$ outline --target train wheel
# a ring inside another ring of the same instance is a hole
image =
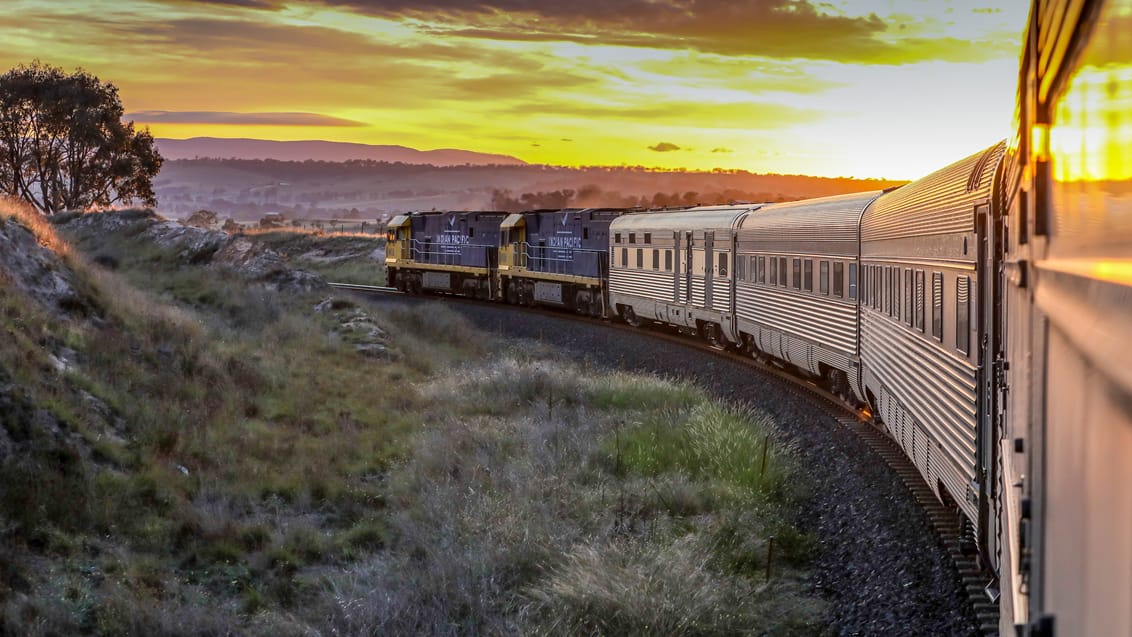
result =
[[[642,321],[636,315],[632,307],[630,306],[624,306],[622,310],[622,316],[627,324],[633,327],[639,327],[642,325]]]
[[[701,330],[703,337],[713,349],[722,350],[726,350],[726,341],[723,336],[719,325],[712,323],[706,323]]]

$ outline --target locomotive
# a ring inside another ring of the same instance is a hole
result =
[[[1132,100],[1132,52],[1125,40],[1132,27],[1132,0],[1034,2],[1023,45],[1014,136],[909,184],[894,189],[783,203],[755,203],[659,210],[567,209],[519,213],[451,212],[401,215],[389,223],[386,266],[389,283],[402,290],[453,293],[515,304],[543,304],[640,325],[657,322],[701,337],[714,347],[738,350],[816,380],[854,406],[863,407],[908,455],[937,496],[964,520],[963,545],[978,554],[988,576],[986,593],[1000,602],[1000,633],[1048,637],[1054,635],[1132,635],[1132,348]]]

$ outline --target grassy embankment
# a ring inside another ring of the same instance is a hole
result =
[[[380,286],[385,284],[384,252],[385,242],[384,236],[378,235],[343,232],[325,232],[321,230],[305,230],[284,228],[267,230],[251,229],[246,233],[287,257],[293,266],[320,274],[326,281]]]
[[[96,268],[41,226],[42,242],[64,254],[87,301],[70,319],[56,317],[0,280],[0,380],[4,433],[22,447],[0,470],[0,634],[468,634],[787,634],[812,632],[820,609],[799,584],[808,542],[790,526],[798,475],[788,451],[772,446],[763,466],[764,423],[758,414],[723,408],[690,385],[579,368],[531,344],[514,348],[473,332],[459,317],[436,304],[374,313],[403,354],[394,361],[360,357],[333,316],[310,311],[316,299],[272,295],[217,271],[186,267],[127,233],[84,243],[119,269]],[[57,372],[45,350],[73,349],[74,365]],[[768,580],[769,538],[777,538]]]

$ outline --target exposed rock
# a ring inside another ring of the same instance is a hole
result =
[[[50,312],[62,316],[86,305],[74,285],[72,272],[66,267],[59,255],[40,245],[32,232],[13,220],[0,220],[0,279],[29,297],[37,300]]]
[[[286,292],[304,292],[327,289],[327,285],[320,275],[290,267],[284,255],[246,235],[230,235],[223,231],[190,226],[164,219],[150,211],[125,211],[80,215],[57,222],[69,230],[93,236],[117,233],[139,234],[166,250],[175,251],[178,261],[187,265],[210,265],[230,269],[249,281],[262,282],[270,289]]]
[[[203,264],[211,261],[213,257],[228,241],[229,235],[221,231],[183,225],[169,221],[163,221],[151,225],[144,233],[156,244],[165,248],[178,251],[178,259],[182,262],[190,264]]]

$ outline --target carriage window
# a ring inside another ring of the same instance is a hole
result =
[[[672,250],[665,250],[665,271],[672,271]]]
[[[659,270],[659,265],[660,261],[659,256],[659,250],[652,250],[652,269]]]
[[[783,287],[787,286],[787,257],[779,257],[779,277],[778,284]]]
[[[737,281],[745,279],[747,261],[746,257],[737,256],[735,260],[735,277]]]
[[[792,287],[795,289],[801,289],[801,258],[792,258]]]
[[[637,268],[643,268],[643,249],[638,248],[636,251],[636,264]]]
[[[632,232],[631,231],[628,235],[628,241],[631,245],[636,243],[636,234]]]
[[[969,306],[969,295],[970,277],[960,276],[956,283],[956,348],[965,355],[969,355],[970,351]]]
[[[728,276],[728,253],[720,252],[717,259],[718,263],[718,275],[722,277]]]
[[[813,292],[813,259],[805,259],[803,266],[803,282],[804,290],[808,292]]]
[[[833,262],[833,282],[832,286],[834,296],[839,297],[844,296],[844,264],[840,262]]]
[[[903,291],[904,305],[904,321],[910,327],[914,326],[913,308],[914,298],[913,277],[913,273],[911,269],[904,269]]]
[[[627,248],[622,248],[621,253],[622,258],[621,261],[621,265],[624,267],[628,267],[628,252]]]
[[[770,271],[769,276],[771,285],[777,285],[778,279],[777,271],[778,261],[777,257],[770,257]]]
[[[819,289],[821,295],[829,295],[829,261],[820,261],[819,266]]]
[[[621,234],[622,233],[619,232],[615,233],[614,242],[617,243],[621,243]]]
[[[890,317],[895,315],[893,308],[898,302],[894,299],[898,299],[897,290],[899,273],[899,269],[894,270],[890,265],[884,268],[885,274],[885,296],[884,303],[886,312]]]
[[[766,257],[757,257],[757,283],[766,283]]]
[[[858,288],[857,290],[858,282],[857,280],[858,276],[858,266],[854,263],[849,263],[849,298],[856,301],[858,294]]]
[[[932,334],[938,341],[942,342],[943,334],[943,273],[935,272],[932,277]]]
[[[901,270],[898,266],[891,268],[891,286],[890,315],[898,320],[902,317],[901,310],[903,301],[901,282]]]
[[[914,309],[915,313],[915,326],[920,332],[924,332],[925,328],[925,272],[918,269],[915,273],[915,292],[916,296]]]
[[[645,233],[644,234],[644,243],[647,244],[651,244],[651,233],[647,232]]]

